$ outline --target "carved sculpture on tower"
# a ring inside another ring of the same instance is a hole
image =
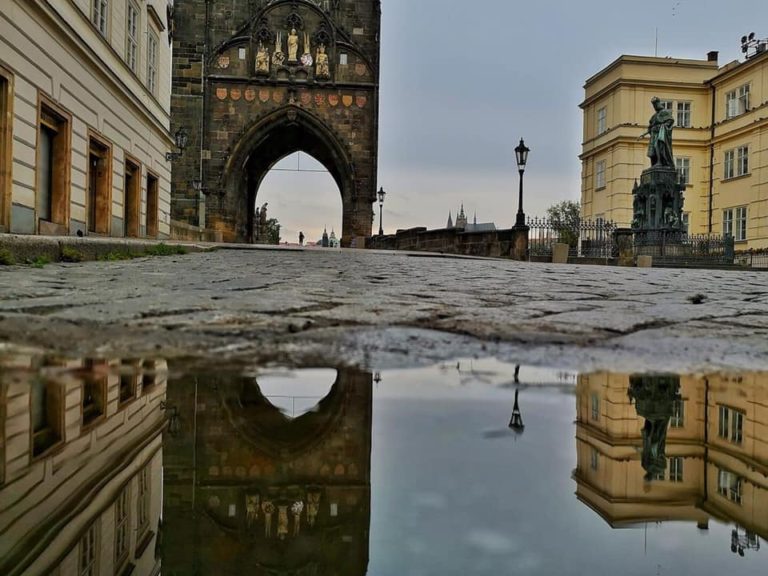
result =
[[[256,56],[256,70],[257,74],[262,75],[268,75],[270,70],[270,57],[268,52],[262,41],[259,44]]]
[[[316,77],[320,79],[326,79],[330,77],[329,58],[326,52],[326,48],[324,44],[320,44],[317,51],[316,58]]]
[[[647,151],[652,166],[641,173],[640,183],[636,182],[633,191],[633,217],[632,228],[641,239],[651,232],[663,233],[667,241],[681,237],[683,232],[683,222],[682,215],[684,199],[683,194],[685,186],[680,180],[673,154],[673,130],[675,121],[671,111],[667,110],[659,98],[655,97],[651,100],[655,112],[649,121],[648,129],[641,137],[648,135],[650,139]]]
[[[295,28],[290,31],[288,38],[288,63],[296,63],[298,60],[298,48],[299,38]]]

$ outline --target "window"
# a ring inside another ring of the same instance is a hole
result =
[[[747,207],[738,207],[736,208],[730,208],[723,211],[723,236],[733,236],[736,241],[747,241]]]
[[[10,228],[11,193],[12,140],[13,112],[12,108],[13,98],[13,77],[0,66],[0,231],[8,232]]]
[[[680,399],[673,402],[673,411],[671,421],[670,423],[672,428],[684,428],[684,400]]]
[[[605,172],[606,170],[606,160],[601,160],[596,163],[595,180],[595,188],[599,190],[600,189],[605,188],[606,184]]]
[[[677,157],[675,160],[678,173],[678,178],[680,183],[684,185],[690,184],[690,157]]]
[[[37,216],[42,225],[38,224],[40,233],[68,234],[70,163],[70,124],[68,115],[46,102],[41,102],[37,162],[37,195],[36,200]],[[54,224],[59,226],[49,226]]]
[[[591,448],[591,469],[596,471],[599,467],[599,454],[596,448],[592,447]]]
[[[154,175],[148,172],[147,177],[147,191],[146,224],[146,235],[152,238],[156,238],[158,234],[159,210],[159,179]]]
[[[92,0],[92,21],[93,23],[101,34],[106,37],[108,33],[108,23],[109,7],[108,0]]]
[[[597,131],[598,135],[603,134],[607,129],[607,108],[602,106],[597,112]]]
[[[97,526],[95,521],[88,529],[81,539],[79,545],[79,561],[78,572],[79,576],[94,576],[98,575],[97,554],[98,549],[97,544]]]
[[[595,421],[599,421],[600,400],[597,393],[593,393],[591,396],[591,420]]]
[[[674,102],[671,100],[661,100],[660,103],[662,107],[662,109],[674,112]]]
[[[106,378],[98,378],[90,377],[82,384],[82,397],[81,401],[82,413],[82,425],[85,427],[99,420],[105,413],[105,402]]]
[[[669,462],[670,466],[670,475],[669,480],[672,482],[676,482],[678,483],[683,481],[683,457],[672,457]]]
[[[718,469],[718,493],[722,496],[740,505],[742,501],[742,487],[743,479],[740,477],[728,471],[722,469]]]
[[[719,437],[735,444],[741,444],[743,440],[743,431],[744,413],[723,405],[719,405],[719,418],[718,433]]]
[[[32,437],[32,456],[36,457],[41,455],[60,442],[62,418],[61,411],[61,387],[54,383],[39,380],[32,383],[30,390],[30,406]]]
[[[147,87],[152,94],[157,95],[158,60],[158,53],[159,41],[155,32],[151,28],[148,32],[147,57]]]
[[[677,116],[676,123],[678,127],[689,128],[691,127],[691,102],[679,101],[677,104]]]
[[[111,214],[111,188],[112,156],[111,147],[105,142],[91,135],[89,143],[88,187],[87,204],[87,224],[89,232],[104,235],[109,234]]]
[[[136,4],[132,0],[128,0],[127,18],[126,22],[127,26],[126,35],[126,61],[131,70],[135,73],[137,72],[139,43],[139,10]]]
[[[139,472],[138,477],[137,517],[137,541],[141,541],[145,536],[149,529],[150,495],[150,469],[148,464]]]
[[[726,94],[726,118],[732,118],[743,114],[750,109],[749,108],[750,84],[745,84],[737,89]]]
[[[115,573],[120,573],[128,559],[128,552],[130,545],[130,528],[129,515],[130,495],[129,486],[126,486],[118,497],[115,506]]]
[[[118,402],[119,406],[131,401],[135,399],[137,394],[138,383],[141,377],[140,372],[141,360],[121,360],[120,376],[119,397]]]
[[[732,149],[725,152],[724,163],[724,179],[728,179],[746,175],[749,174],[749,145],[745,146],[742,146],[736,149]]]
[[[344,66],[348,64],[348,55],[345,53],[341,53],[339,59],[339,63]]]

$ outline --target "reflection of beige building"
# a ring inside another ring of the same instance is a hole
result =
[[[0,574],[80,575],[85,574],[125,574],[132,568],[132,574],[147,576],[159,573],[160,563],[155,551],[161,507],[162,431],[166,420],[161,407],[166,391],[165,362],[120,362],[44,360],[28,357],[2,362],[3,372],[0,381],[0,560]]]
[[[166,10],[169,0],[3,0],[0,4],[0,231],[30,234],[69,234],[164,237],[170,233],[170,165],[164,157],[174,144],[170,135],[170,51]]]
[[[736,378],[718,375],[701,378],[683,377],[679,380],[682,400],[675,402],[666,440],[667,470],[649,483],[645,481],[641,460],[643,420],[628,397],[629,376],[602,374],[580,376],[577,391],[577,467],[574,473],[577,484],[577,497],[597,512],[613,527],[630,526],[640,522],[682,520],[706,526],[710,518],[739,525],[750,532],[768,538],[768,434],[768,373],[743,375]]]
[[[684,213],[691,233],[731,233],[737,241],[737,248],[768,247],[768,156],[764,152],[768,144],[768,117],[765,112],[768,95],[768,52],[720,67],[714,51],[706,60],[693,60],[630,56],[622,56],[586,81],[583,108],[582,185],[582,213],[584,217],[614,220],[621,226],[630,226],[632,219],[632,188],[642,171],[650,165],[646,155],[648,140],[638,140],[653,113],[650,100],[657,95],[677,119],[674,134],[676,160],[681,176],[686,182]]]

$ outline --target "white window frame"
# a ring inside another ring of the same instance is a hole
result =
[[[149,529],[150,524],[150,520],[149,516],[150,512],[150,466],[146,465],[138,474],[137,507],[137,538],[139,542],[145,536]]]
[[[596,162],[595,167],[595,189],[598,190],[602,189],[606,187],[606,179],[605,175],[606,171],[606,160],[601,160]]]
[[[109,7],[109,0],[91,0],[91,21],[102,36],[108,37],[109,27],[109,16],[110,12]]]
[[[692,106],[691,101],[678,101],[676,104],[676,126],[683,128],[691,128]]]
[[[726,94],[726,118],[729,119],[739,116],[747,112],[750,107],[750,84],[747,83],[734,90],[731,91]]]
[[[679,179],[680,183],[686,185],[686,186],[690,184],[690,176],[691,158],[678,156],[675,159],[677,170],[679,175]]]
[[[150,27],[147,32],[148,36],[147,47],[147,79],[146,83],[147,87],[152,94],[156,96],[158,92],[158,75],[159,53],[159,35]]]
[[[747,227],[748,223],[747,216],[747,206],[735,207],[734,222],[734,241],[747,241]]]
[[[733,223],[734,218],[733,209],[730,208],[723,210],[723,236],[733,236]]]
[[[720,495],[737,504],[741,505],[742,501],[742,491],[743,479],[732,472],[719,468],[718,469],[718,481],[717,490]]]
[[[674,112],[674,101],[672,100],[660,100],[660,103],[663,109],[667,110],[671,112]]]
[[[718,436],[723,439],[733,444],[740,445],[743,443],[743,432],[745,416],[744,412],[735,409],[725,405],[718,405]]]
[[[596,393],[592,393],[590,399],[591,397],[591,412],[590,416],[592,421],[599,421],[600,411],[600,396]]]
[[[126,35],[126,62],[131,70],[136,74],[138,71],[140,42],[141,12],[137,4],[132,0],[127,0]]]
[[[683,428],[685,424],[685,402],[682,398],[673,402],[673,413],[671,418],[670,423],[671,428]]]
[[[600,135],[607,131],[607,107],[603,106],[597,110],[597,134]]]
[[[736,176],[744,176],[749,174],[749,145],[745,145],[737,148],[736,151]]]
[[[130,486],[126,486],[120,494],[115,502],[114,508],[115,520],[114,545],[114,559],[116,572],[120,572],[128,560],[131,543],[130,540],[131,533],[130,526]]]
[[[95,576],[99,574],[98,559],[100,547],[99,542],[98,520],[89,526],[85,533],[80,540],[78,547],[78,576]]]
[[[669,478],[670,482],[674,482],[679,483],[683,482],[683,458],[679,456],[671,457],[669,461]]]
[[[599,452],[595,447],[591,447],[590,466],[592,470],[597,471],[599,468]]]

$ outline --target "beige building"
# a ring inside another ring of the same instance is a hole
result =
[[[166,153],[172,151],[173,139],[170,134],[170,50],[167,11],[170,0],[3,0],[0,4],[0,231],[28,234],[70,234],[142,237],[167,237],[170,232],[170,163],[166,161]]]
[[[711,52],[706,60],[694,60],[633,56],[622,56],[586,81],[583,104],[582,187],[581,201],[583,217],[613,220],[620,226],[630,226],[632,219],[632,187],[650,162],[646,155],[648,139],[639,140],[653,112],[650,100],[656,95],[675,116],[674,149],[678,169],[686,185],[684,215],[690,233],[732,234],[736,241],[736,250],[768,247],[768,55],[768,50],[719,67],[717,52]]]
[[[32,356],[0,360],[0,551],[0,574],[56,576],[110,574],[156,575],[161,569],[156,549],[162,503],[162,433],[167,423],[163,407],[166,391],[167,369],[165,362],[46,359]]]
[[[630,375],[598,374],[579,377],[577,388],[577,467],[573,475],[577,483],[577,497],[597,512],[613,527],[627,527],[647,522],[686,521],[705,528],[711,519],[733,525],[741,531],[764,539],[768,538],[768,453],[768,373],[754,373],[735,376],[680,377],[680,399],[674,401],[666,441],[667,469],[647,482],[642,464],[642,431],[645,421],[628,395]]]

